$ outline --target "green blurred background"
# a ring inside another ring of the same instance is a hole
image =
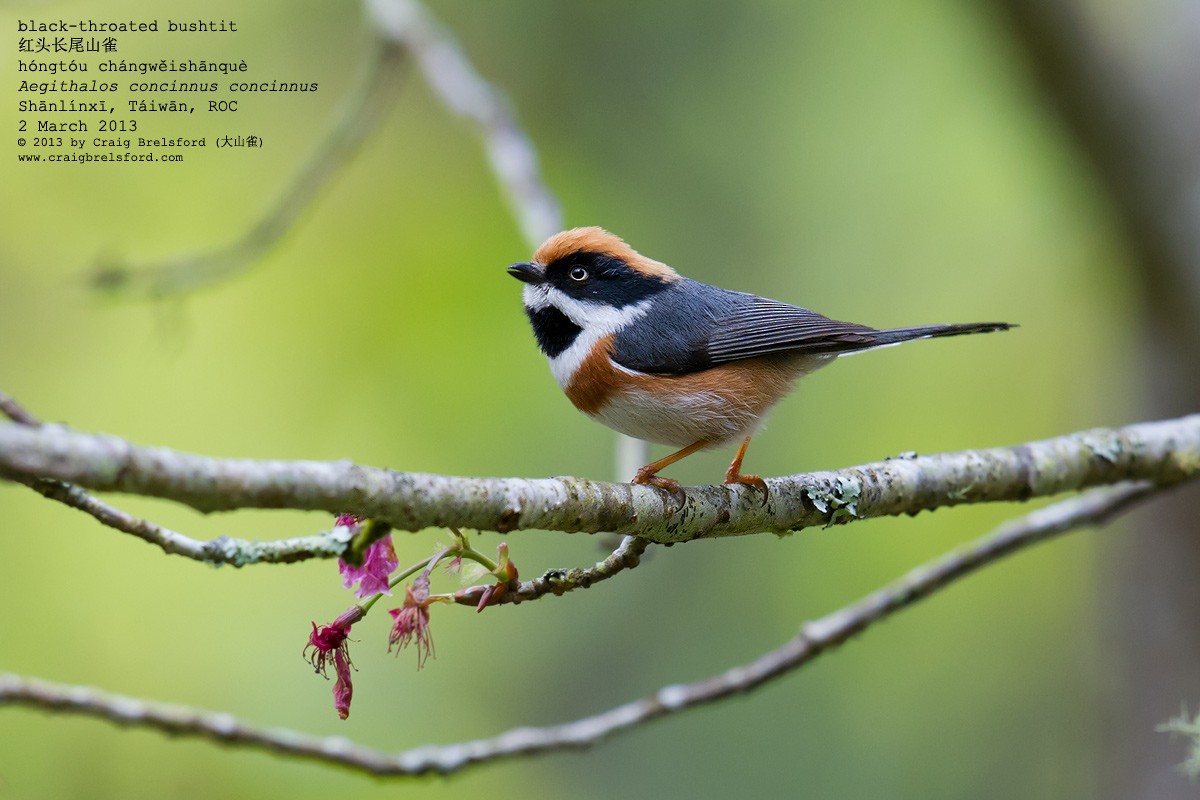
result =
[[[767,295],[875,326],[1003,319],[1022,324],[1014,333],[925,343],[849,359],[811,378],[776,411],[746,465],[765,476],[845,466],[897,454],[1002,445],[1139,418],[1124,388],[1133,357],[1128,256],[1097,186],[1055,120],[1042,110],[1004,21],[970,3],[930,0],[886,4],[613,2],[542,4],[500,0],[488,3],[429,2],[483,74],[506,91],[533,140],[570,225],[601,224],[696,279]],[[4,130],[16,130],[16,18],[235,18],[240,34],[144,40],[146,52],[249,61],[253,78],[320,82],[318,94],[255,98],[232,119],[187,118],[183,133],[253,132],[266,138],[262,151],[205,151],[178,165],[8,165],[0,192],[0,386],[45,419],[187,451],[226,456],[327,459],[462,475],[613,477],[613,434],[578,414],[559,392],[534,344],[506,265],[529,254],[471,127],[449,114],[415,72],[375,137],[281,243],[249,273],[177,301],[112,300],[90,292],[83,277],[98,258],[158,259],[232,240],[278,197],[357,84],[372,35],[357,3],[7,3],[1,10],[9,48],[0,68]],[[3,618],[0,669],[230,712],[246,719],[393,749],[491,735],[515,725],[560,722],[746,661],[792,636],[803,621],[828,612],[1026,508],[993,505],[804,533],[782,540],[766,535],[654,550],[639,569],[589,591],[476,615],[465,609],[434,609],[438,658],[418,674],[412,653],[386,654],[387,616],[355,626],[356,704],[347,723],[333,715],[329,687],[300,658],[311,620],[328,621],[349,603],[332,563],[216,570],[161,553],[12,484],[0,484]],[[0,710],[0,797],[507,796],[536,791],[556,798],[777,796],[792,791],[818,797],[1071,797],[1098,791],[1102,699],[1117,670],[1102,643],[1095,605],[1103,547],[1119,530],[1074,535],[991,568],[756,694],[661,721],[586,752],[488,766],[448,780],[377,781],[339,770],[23,709]],[[328,528],[326,515],[249,512],[206,518],[175,506],[121,497],[117,505],[195,536],[284,537]],[[594,562],[612,542],[525,531],[507,537],[523,575]],[[732,454],[720,450],[689,459],[671,472],[687,484],[716,481]],[[404,564],[428,555],[446,534],[431,530],[396,541]]]

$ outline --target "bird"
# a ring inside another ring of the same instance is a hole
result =
[[[668,265],[640,254],[622,239],[600,227],[579,227],[557,233],[538,246],[531,261],[512,263],[506,271],[524,284],[521,297],[539,349],[547,358],[552,375],[573,405],[591,418],[628,436],[681,448],[638,469],[631,483],[654,486],[685,498],[678,482],[657,473],[695,452],[742,440],[723,483],[749,485],[768,495],[764,478],[741,472],[748,445],[768,411],[791,390],[798,379],[844,355],[919,339],[1007,330],[1016,325],[1000,322],[931,325],[881,330],[859,324],[835,320],[805,308],[743,292],[720,288],[684,277]]]

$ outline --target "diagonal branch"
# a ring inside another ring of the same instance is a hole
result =
[[[438,23],[417,0],[366,0],[367,11],[381,35],[402,46],[413,58],[429,85],[452,112],[475,123],[485,146],[491,167],[519,223],[526,241],[532,248],[562,228],[562,214],[558,201],[541,177],[536,148],[521,127],[502,92],[481,76],[448,30]]]
[[[119,262],[102,264],[90,278],[96,288],[155,297],[181,295],[245,272],[275,246],[371,138],[394,103],[409,60],[415,60],[428,83],[450,111],[477,124],[492,169],[531,248],[562,228],[562,214],[557,199],[541,177],[536,149],[520,125],[502,93],[479,74],[449,32],[416,0],[367,0],[366,9],[378,36],[363,80],[313,154],[280,197],[253,226],[235,240],[201,252],[180,254],[145,266]]]
[[[625,570],[637,567],[644,552],[650,543],[646,540],[626,535],[610,555],[591,567],[551,570],[532,580],[520,582],[517,587],[489,600],[488,605],[518,604],[525,601],[538,599],[548,594],[559,596],[577,589],[586,589],[594,584],[608,579]],[[475,586],[456,592],[456,602],[464,605],[477,606],[487,586]]]
[[[186,735],[223,743],[244,745],[302,759],[343,766],[377,775],[398,776],[455,772],[471,765],[546,752],[590,747],[612,735],[679,712],[753,690],[799,668],[880,621],[1002,557],[1078,527],[1105,522],[1161,488],[1143,480],[1070,498],[1004,525],[991,534],[912,571],[890,585],[853,604],[804,625],[793,639],[751,662],[697,682],[663,687],[653,694],[589,717],[556,726],[515,728],[494,737],[441,746],[429,745],[393,754],[352,743],[341,737],[316,737],[289,730],[257,727],[228,715],[112,694],[93,688],[59,684],[12,674],[0,674],[0,705],[21,705],[100,718],[122,725],[151,728],[173,735]]]
[[[92,490],[123,492],[169,499],[206,512],[244,508],[285,508],[353,513],[386,521],[401,531],[448,526],[485,530],[545,529],[569,533],[610,531],[663,543],[764,532],[780,533],[874,517],[903,514],[973,502],[1020,501],[1138,478],[1167,486],[1200,474],[1200,418],[1199,414],[1177,419],[1086,431],[1016,446],[900,458],[834,471],[801,474],[769,480],[769,500],[748,486],[692,487],[681,509],[671,495],[649,487],[574,479],[467,478],[394,471],[339,462],[220,459],[133,444],[117,437],[80,433],[58,426],[29,427],[0,423],[0,477],[16,480],[49,479],[71,482]]]
[[[235,240],[201,252],[176,255],[164,261],[146,265],[115,263],[101,265],[90,278],[95,288],[160,297],[187,293],[246,271],[275,246],[367,142],[391,108],[405,73],[406,60],[402,49],[386,42],[379,42],[373,49],[362,85],[347,102],[341,114],[311,157],[271,208],[249,229]]]

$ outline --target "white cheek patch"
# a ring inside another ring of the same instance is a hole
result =
[[[587,331],[593,328],[601,329],[606,333],[614,333],[644,315],[649,310],[650,302],[646,300],[636,304],[618,308],[601,302],[572,298],[555,287],[547,287],[546,303],[556,307],[576,325]]]
[[[532,311],[537,311],[542,310],[550,305],[547,295],[549,287],[543,284],[527,284],[523,287],[522,296],[524,306]]]
[[[552,374],[559,385],[564,389],[569,385],[574,374],[599,341],[625,327],[646,314],[650,306],[649,301],[619,308],[599,302],[575,299],[552,287],[546,287],[541,307],[552,306],[558,309],[580,328],[581,332],[567,349],[555,357],[548,360]]]

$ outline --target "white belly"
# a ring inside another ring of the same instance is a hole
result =
[[[775,359],[771,368],[739,375],[726,373],[730,380],[720,382],[721,390],[705,389],[703,381],[681,378],[679,388],[688,387],[690,391],[668,392],[644,392],[635,384],[612,396],[590,417],[628,436],[683,448],[704,439],[713,447],[754,434],[774,404],[788,393],[798,378],[831,362],[837,356],[819,355]]]
[[[755,414],[753,409],[737,407],[715,393],[703,392],[666,400],[635,390],[612,399],[591,417],[605,425],[631,437],[683,448],[701,440],[708,440],[714,446],[751,434],[761,421],[761,415]]]

